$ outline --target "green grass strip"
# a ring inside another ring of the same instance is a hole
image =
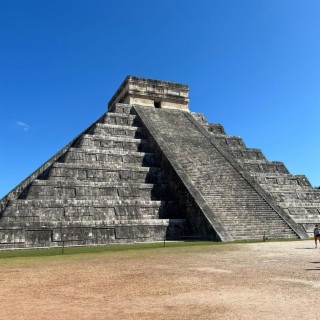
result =
[[[72,255],[85,253],[86,254],[90,253],[113,252],[117,252],[129,250],[142,250],[149,249],[164,248],[164,242],[155,242],[151,243],[149,242],[147,243],[116,244],[101,245],[99,246],[87,246],[67,247],[61,248],[63,247],[46,248],[32,249],[28,249],[6,250],[0,251],[0,259],[14,258],[25,257],[40,257],[64,255]],[[264,240],[240,240],[232,242],[223,242],[201,241],[165,241],[165,248],[176,247],[200,246],[207,245],[216,245],[237,244],[260,243]],[[275,242],[298,241],[305,241],[298,239],[271,239],[266,242]]]
[[[0,251],[0,259],[14,258],[21,257],[38,257],[53,256],[62,255],[63,250],[63,255],[70,255],[86,253],[114,252],[130,250],[139,250],[160,248],[164,248],[164,242],[155,242],[153,243],[144,243],[122,244],[113,244],[97,246],[92,246],[66,247],[62,250],[62,247],[49,248],[33,249],[14,250],[10,250]],[[170,242],[169,241],[165,243],[165,247],[180,247],[191,246],[210,245],[217,244],[217,243],[206,241],[178,241]]]

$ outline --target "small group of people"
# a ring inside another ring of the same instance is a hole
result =
[[[315,248],[317,248],[317,239],[319,242],[320,245],[320,229],[318,225],[315,225],[314,232]]]

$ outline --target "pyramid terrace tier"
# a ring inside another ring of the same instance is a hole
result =
[[[261,173],[257,173],[253,174],[253,176],[257,182],[258,182],[262,185],[284,185],[299,186],[303,186],[307,188],[311,188],[313,189],[309,181],[306,176],[302,175],[298,175],[286,174],[278,172],[276,173],[269,174]]]
[[[59,221],[54,221],[32,225],[25,227],[20,226],[0,229],[1,234],[0,243],[0,249],[41,247],[53,247],[62,246],[104,245],[107,243],[123,243],[161,241],[166,238],[173,239],[181,237],[185,231],[186,220],[180,219],[145,219],[147,220],[140,219],[135,221],[124,221],[93,223],[74,220],[71,224],[64,224]]]
[[[59,180],[70,181],[74,180],[97,181],[115,181],[129,182],[128,181],[143,183],[162,183],[167,182],[167,179],[160,168],[156,167],[145,167],[139,166],[136,162],[130,163],[124,162],[119,164],[111,163],[100,162],[89,165],[86,163],[54,163],[52,167],[47,172],[42,175],[41,179]]]
[[[212,135],[212,137],[216,143],[220,146],[225,148],[229,148],[233,150],[245,150],[246,148],[245,144],[241,138],[236,136],[233,136],[217,135],[218,136]]]
[[[17,221],[17,219],[33,217],[45,221],[53,219],[55,220],[63,218],[66,219],[89,217],[94,220],[116,219],[120,219],[157,218],[177,218],[182,217],[182,213],[176,201],[152,201],[137,199],[117,200],[113,200],[106,198],[99,198],[99,200],[78,200],[72,199],[60,200],[16,200],[10,203],[7,208],[1,221]]]
[[[205,125],[208,131],[213,134],[218,135],[226,135],[226,133],[223,126],[220,124],[214,124],[210,123],[207,125]]]
[[[280,204],[296,222],[302,225],[309,235],[310,237],[313,236],[313,230],[316,224],[320,224],[320,201],[317,202],[315,201],[308,202],[304,201],[295,202],[291,202],[281,203]]]
[[[102,119],[101,123],[114,124],[112,125],[132,126],[139,127],[141,124],[138,119],[135,115],[119,113],[109,112],[107,112]]]
[[[113,199],[128,198],[136,198],[156,200],[169,200],[171,194],[169,193],[167,184],[130,183],[120,182],[116,183],[110,182],[102,182],[72,181],[39,180],[38,180],[35,180],[29,187],[24,190],[19,199],[48,199],[52,198],[63,199],[67,198],[84,199],[95,197],[109,197]]]
[[[291,190],[289,191],[273,192],[275,191],[270,192],[271,196],[272,196],[276,199],[278,203],[282,205],[282,203],[293,203],[301,201],[307,201],[314,202],[316,203],[320,201],[320,193],[316,190],[312,190],[304,191],[306,190],[300,191],[295,190]]]
[[[269,193],[277,193],[282,192],[287,193],[294,192],[299,194],[305,192],[309,193],[311,191],[313,192],[312,188],[308,187],[310,186],[296,184],[292,183],[284,184],[278,184],[266,183],[261,185],[262,188]]]
[[[128,104],[119,103],[115,103],[108,109],[108,113],[125,114],[130,114],[132,110],[132,105]]]
[[[320,205],[319,203],[317,207],[316,204],[309,204],[309,208],[308,206],[301,206],[289,207],[285,210],[288,210],[288,213],[294,216],[299,219],[303,219],[316,218],[320,223]]]
[[[5,223],[1,224],[1,229],[9,228],[14,229],[41,229],[45,228],[50,229],[54,228],[65,229],[69,229],[71,230],[75,228],[97,227],[122,226],[127,225],[125,226],[144,225],[146,226],[151,225],[157,225],[168,226],[169,220],[180,222],[185,222],[185,219],[144,219],[140,218],[136,219],[126,219],[106,220],[100,220],[93,221],[85,217],[85,218],[80,220],[74,219],[72,221],[63,218],[58,220],[43,221],[43,220],[36,221],[33,223],[28,222],[20,225],[16,223],[12,222]]]
[[[313,237],[314,235],[313,230],[314,232],[315,224],[320,224],[320,219],[319,215],[315,215],[305,214],[302,213],[298,215],[295,218],[303,227],[306,231],[308,233],[309,237]]]
[[[117,136],[121,137],[122,136],[132,138],[141,139],[145,138],[144,130],[140,127],[125,126],[119,125],[114,125],[103,123],[96,123],[96,125],[90,130],[89,134],[92,134],[104,136],[111,136],[115,137]]]
[[[307,211],[311,210],[310,213],[314,213],[318,214],[318,213],[320,206],[320,200],[316,201],[312,201],[296,199],[291,199],[283,202],[279,202],[279,205],[284,208],[298,208],[299,210],[303,208],[303,212],[305,208]],[[315,212],[314,208],[318,209]]]
[[[142,152],[126,150],[116,149],[96,149],[88,148],[84,149],[74,148],[70,148],[59,160],[60,162],[73,163],[85,163],[90,165],[93,164],[101,164],[108,163],[121,164],[125,165],[134,164],[138,166],[157,166],[157,160],[154,153],[148,152]]]
[[[252,148],[247,148],[243,150],[229,149],[228,148],[229,153],[238,161],[259,160],[267,160],[260,149]]]
[[[132,151],[141,151],[146,152],[150,151],[147,141],[143,139],[137,139],[129,137],[123,136],[111,136],[109,137],[105,135],[96,135],[84,134],[77,143],[74,147],[81,148],[110,149],[116,149]]]
[[[278,162],[273,161],[275,162],[267,162],[255,163],[249,162],[251,163],[246,162],[242,162],[241,165],[243,169],[244,169],[250,174],[260,173],[260,172],[268,174],[271,173],[281,173],[288,174],[289,172],[288,170],[282,162]]]

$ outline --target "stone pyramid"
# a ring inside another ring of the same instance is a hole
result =
[[[307,238],[311,235],[314,224],[320,222],[320,190],[313,189],[305,176],[291,175],[282,162],[269,162],[259,149],[247,148],[241,138],[227,135],[221,125],[208,123],[202,114],[189,112],[188,86],[175,83],[128,76],[109,102],[107,112],[2,199],[0,203],[0,249],[86,245],[185,239],[202,239],[216,241],[228,241],[252,239]]]

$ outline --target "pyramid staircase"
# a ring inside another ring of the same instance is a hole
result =
[[[180,177],[185,183],[190,193],[199,198],[198,206],[207,208],[206,217],[213,226],[222,241],[256,239],[262,239],[265,235],[270,238],[295,238],[305,234],[301,227],[295,223],[287,213],[279,208],[270,196],[246,173],[242,169],[230,155],[213,140],[211,135],[202,124],[197,121],[195,117],[188,112],[177,110],[169,110],[149,108],[140,106],[133,107],[154,139],[165,153],[165,157],[182,173]]]
[[[119,105],[108,112],[48,163],[34,175],[35,179],[29,179],[23,189],[8,195],[0,220],[0,248],[16,248],[50,246],[69,245],[82,245],[144,241],[154,241],[179,237],[186,232],[186,221],[182,216],[177,203],[168,188],[168,182],[145,138],[144,132],[135,115],[130,115],[130,106]]]
[[[313,188],[305,175],[295,175],[291,174],[282,162],[274,161],[268,161],[260,149],[247,148],[241,137],[231,136],[227,135],[222,125],[209,123],[201,113],[193,113],[193,115],[206,130],[210,133],[212,138],[219,147],[224,149],[232,158],[236,160],[243,170],[255,180],[261,187],[275,202],[282,209],[298,224],[300,224],[309,235],[313,237],[313,230],[316,223],[320,224],[320,190]]]

